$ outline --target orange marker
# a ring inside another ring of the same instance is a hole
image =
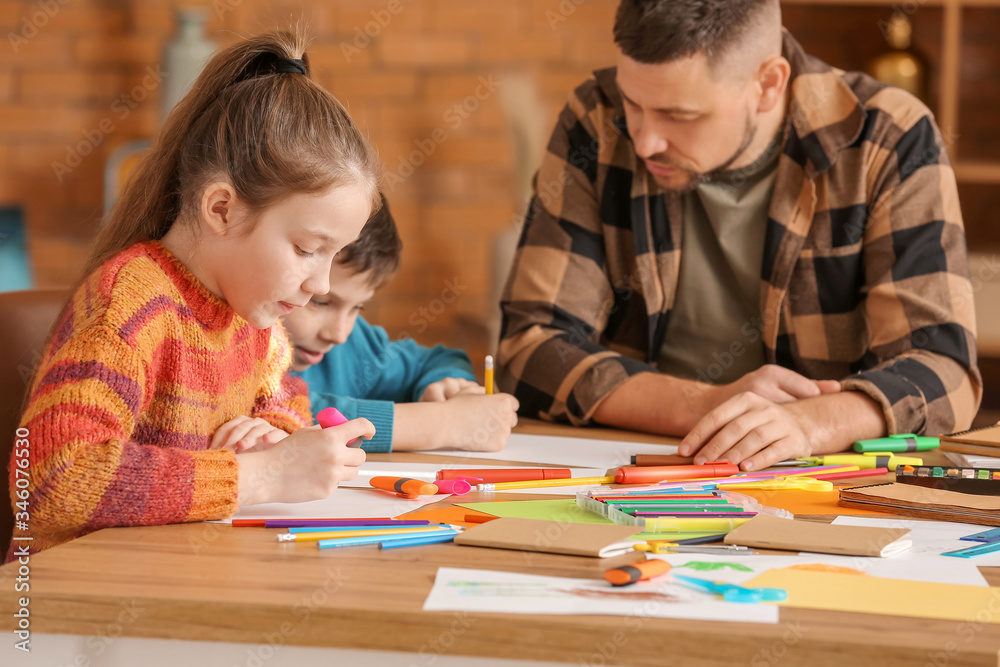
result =
[[[626,586],[642,580],[647,580],[667,573],[671,568],[670,562],[658,559],[652,559],[608,570],[604,574],[605,579],[616,586]]]
[[[382,476],[376,476],[369,481],[372,487],[392,492],[404,497],[413,499],[423,495],[433,495],[438,493],[438,487],[434,484],[421,480],[410,478]]]

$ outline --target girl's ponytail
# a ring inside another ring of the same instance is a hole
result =
[[[229,178],[242,202],[256,212],[290,194],[320,192],[339,185],[357,183],[370,189],[373,213],[379,206],[380,163],[376,154],[341,104],[310,78],[305,36],[297,30],[268,33],[236,43],[214,56],[191,89],[170,114],[151,147],[136,166],[100,230],[83,276],[90,274],[118,252],[140,241],[162,238],[176,221],[196,209],[200,188],[216,177]]]

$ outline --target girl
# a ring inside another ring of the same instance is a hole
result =
[[[238,43],[214,57],[189,93],[169,116],[157,140],[130,179],[97,240],[85,274],[55,326],[36,373],[21,426],[29,432],[28,532],[34,552],[104,527],[221,519],[232,515],[239,506],[267,502],[299,502],[327,497],[340,482],[355,477],[365,453],[345,444],[357,437],[371,438],[375,428],[363,418],[333,429],[305,428],[312,422],[305,385],[286,375],[291,351],[277,318],[328,292],[332,258],[355,238],[378,205],[379,166],[376,155],[337,100],[310,79],[302,34],[278,31]],[[236,444],[261,450],[235,455]]]

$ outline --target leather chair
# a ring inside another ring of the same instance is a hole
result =
[[[28,388],[36,364],[42,355],[49,333],[69,296],[66,290],[35,289],[15,292],[0,293],[0,458],[3,468],[0,504],[0,563],[7,550],[13,530],[13,514],[9,496],[9,478],[8,473],[15,433],[22,414]]]

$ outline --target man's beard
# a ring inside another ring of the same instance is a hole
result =
[[[712,180],[719,174],[726,171],[735,161],[741,157],[755,138],[757,126],[752,124],[751,116],[748,112],[745,121],[745,129],[743,138],[737,150],[729,158],[716,168],[704,173],[700,173],[677,166],[664,159],[657,159],[661,156],[653,156],[649,161],[686,173],[689,177],[686,183],[678,187],[670,187],[661,182],[654,176],[654,178],[661,187],[669,191],[681,193],[693,191],[700,185]]]

